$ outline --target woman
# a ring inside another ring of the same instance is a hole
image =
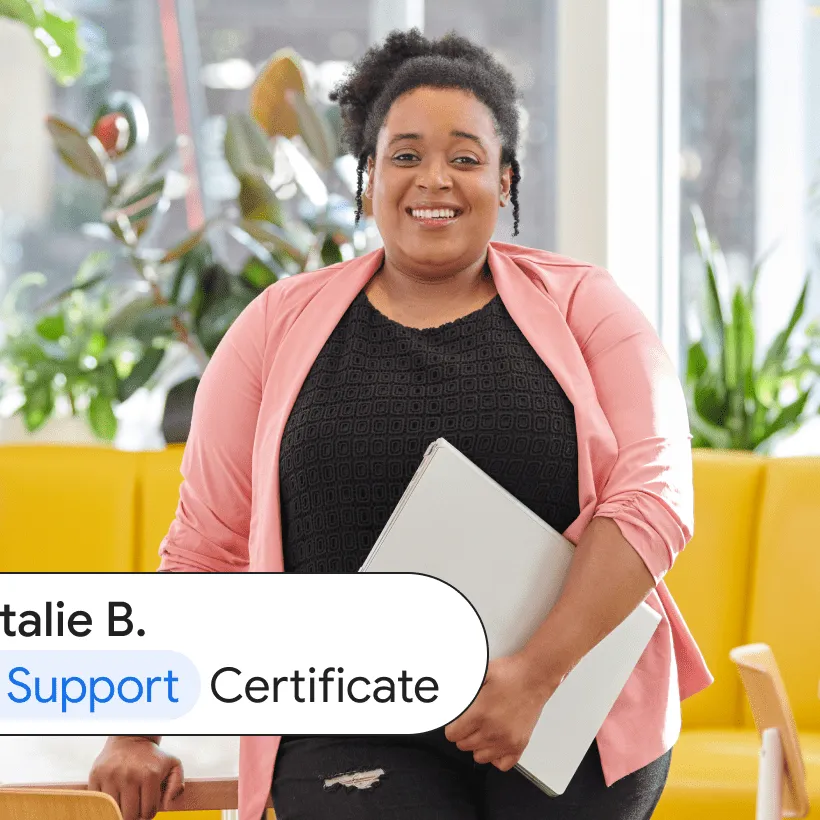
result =
[[[278,820],[301,818],[519,818],[647,818],[661,796],[680,723],[680,700],[706,687],[712,678],[661,579],[693,533],[690,435],[680,383],[651,325],[605,271],[555,254],[490,241],[500,208],[511,206],[518,227],[518,95],[511,77],[487,52],[455,34],[433,42],[416,32],[394,33],[364,56],[333,95],[342,108],[349,147],[359,159],[359,213],[363,194],[369,198],[385,247],[362,258],[287,279],[264,292],[233,325],[202,378],[185,458],[179,510],[160,551],[164,571],[356,572],[433,439],[442,435],[578,547],[561,599],[527,645],[514,656],[493,660],[478,698],[456,721],[440,731],[410,736],[243,738],[240,765],[241,819],[259,820],[271,789]],[[546,700],[573,665],[644,599],[662,614],[662,623],[564,796],[548,798],[514,769]],[[126,820],[150,817],[181,789],[181,765],[158,749],[159,738],[111,738],[94,767],[90,784],[118,798]],[[358,786],[327,788],[325,780],[341,773],[370,772]]]

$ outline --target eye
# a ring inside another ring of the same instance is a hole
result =
[[[472,157],[468,156],[460,156],[462,157],[457,157],[452,161],[457,162],[460,160],[464,160],[468,161],[464,164],[480,165],[479,161]]]
[[[400,154],[393,157],[394,161],[402,162],[406,162],[411,161],[418,159],[415,155],[411,153],[404,152]]]

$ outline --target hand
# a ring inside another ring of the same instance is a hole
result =
[[[545,704],[560,683],[560,675],[545,676],[543,672],[537,672],[525,653],[518,654],[490,661],[484,683],[475,700],[463,714],[445,728],[446,738],[465,751],[473,751],[474,760],[480,764],[491,763],[502,771],[508,771],[518,762],[529,741],[534,728]]]
[[[184,786],[182,765],[180,760],[163,752],[157,744],[148,738],[128,736],[109,737],[102,751],[93,764],[88,783],[89,790],[107,793],[118,803],[124,820],[152,820],[158,811],[168,811],[170,803],[183,792]]]

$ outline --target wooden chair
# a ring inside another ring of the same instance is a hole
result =
[[[87,791],[86,783],[55,783],[31,785],[0,785],[0,819],[5,820],[121,820],[119,809],[115,801],[108,795]],[[169,807],[169,811],[198,811],[217,810],[222,812],[223,820],[234,820],[238,804],[238,784],[236,778],[186,778],[184,791]]]
[[[802,754],[797,731],[787,693],[771,648],[765,644],[751,644],[732,649],[729,656],[738,668],[751,708],[756,728],[761,737],[756,816],[757,820],[780,820],[784,817],[805,817],[810,809]]]
[[[41,789],[22,790],[18,789],[0,789],[0,816],[5,820],[122,820],[121,814],[115,801],[108,795],[94,792],[68,791]]]

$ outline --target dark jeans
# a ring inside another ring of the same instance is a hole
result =
[[[463,752],[445,738],[443,728],[423,735],[340,737],[283,737],[275,768],[272,795],[277,820],[519,820],[644,820],[652,815],[666,782],[672,752],[606,788],[596,742],[592,746],[563,796],[549,797],[514,769],[503,773],[490,764],[476,765],[470,752]],[[349,773],[362,773],[366,778],[357,785],[331,784],[325,782]]]

